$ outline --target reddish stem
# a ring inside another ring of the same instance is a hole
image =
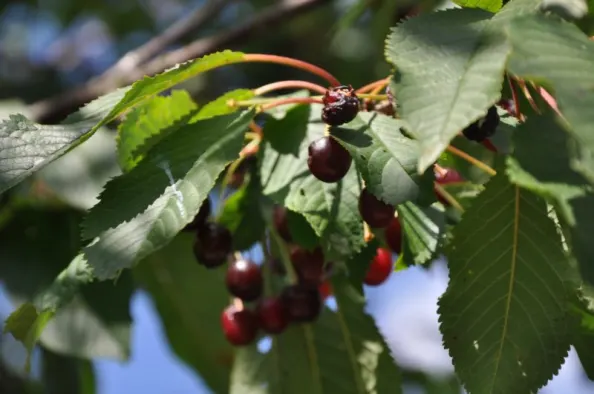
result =
[[[518,119],[522,119],[522,114],[521,114],[519,105],[519,101],[516,89],[510,76],[508,74],[507,78],[509,86],[511,91],[512,97],[514,104],[514,109],[515,115]]]
[[[260,62],[281,64],[301,69],[312,73],[319,76],[329,82],[333,86],[337,86],[341,85],[337,78],[335,77],[327,71],[310,63],[288,57],[266,54],[245,54],[242,59],[242,62]]]
[[[286,80],[272,83],[262,86],[253,90],[253,93],[258,96],[277,90],[291,88],[299,88],[308,89],[317,92],[321,94],[326,94],[327,89],[317,84],[306,81],[294,80]]]
[[[356,93],[365,93],[370,91],[378,87],[382,87],[386,86],[389,82],[389,78],[390,77],[375,81],[364,86],[356,90]]]
[[[267,110],[279,106],[289,104],[322,104],[322,100],[319,98],[306,97],[308,98],[290,98],[280,99],[276,101],[261,106],[262,110]]]
[[[550,107],[560,116],[562,116],[558,108],[558,107],[557,103],[555,99],[548,91],[541,87],[536,88],[541,96]]]
[[[263,134],[262,128],[253,121],[251,121],[249,125],[249,126],[252,131],[260,136],[264,135]]]

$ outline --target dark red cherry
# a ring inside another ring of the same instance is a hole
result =
[[[193,247],[194,254],[199,263],[209,268],[217,267],[225,263],[227,257],[232,250],[232,236],[229,230],[220,224],[210,222],[198,229]]]
[[[327,183],[335,183],[342,179],[348,171],[352,163],[352,159],[348,151],[333,138],[329,136],[325,136],[309,144],[308,152],[309,154],[308,161],[308,166],[312,174],[318,179]]]
[[[322,299],[322,301],[325,301],[331,294],[332,296],[332,287],[329,281],[325,280],[318,286],[318,290]]]
[[[491,106],[486,115],[470,125],[464,129],[462,133],[467,139],[478,142],[481,142],[487,138],[491,137],[495,133],[500,121],[496,106]]]
[[[276,230],[279,234],[286,242],[292,242],[292,237],[289,229],[287,217],[287,212],[285,208],[280,206],[276,206],[273,211],[273,222]]]
[[[311,251],[309,251],[296,245],[291,252],[290,258],[300,282],[313,285],[317,285],[321,282],[324,272],[324,256],[322,251],[319,247]]]
[[[296,323],[303,323],[315,321],[321,311],[322,305],[321,298],[317,287],[300,284],[299,284],[284,288],[281,296],[283,302],[286,306],[289,320]]]
[[[456,170],[452,169],[447,169],[445,173],[437,173],[435,179],[436,182],[441,185],[446,185],[448,184],[464,182],[465,181],[462,177]],[[435,190],[436,198],[443,204],[449,206],[450,204],[441,194],[438,190]]]
[[[193,221],[188,224],[182,231],[193,231],[197,230],[205,224],[211,214],[211,204],[208,195],[203,202],[197,214],[194,218]]]
[[[260,267],[252,261],[244,259],[240,259],[231,263],[227,271],[225,281],[228,291],[233,295],[245,301],[253,301],[261,296],[263,287],[263,277]]]
[[[256,308],[256,313],[258,317],[259,325],[262,330],[270,334],[278,334],[285,330],[289,322],[287,312],[285,305],[280,297],[268,297],[259,302]]]
[[[386,242],[393,252],[398,254],[401,252],[402,240],[402,232],[401,225],[400,221],[398,217],[394,217],[386,229],[385,227],[384,233]]]
[[[359,199],[359,211],[364,221],[372,228],[383,228],[389,225],[395,213],[395,207],[380,200],[365,188],[361,192]]]
[[[322,111],[322,119],[327,125],[336,126],[349,122],[355,118],[359,110],[361,104],[352,86],[341,85],[343,86],[334,87],[327,90],[322,100],[324,104],[324,107]]]
[[[371,286],[377,286],[384,282],[388,277],[392,271],[393,264],[391,251],[385,248],[378,248],[376,254],[371,263],[367,271],[366,275],[364,279],[364,283]]]
[[[244,308],[240,310],[234,305],[230,305],[221,313],[221,323],[224,335],[231,344],[237,346],[244,346],[253,342],[257,336],[258,326],[258,320],[255,314],[250,310]]]

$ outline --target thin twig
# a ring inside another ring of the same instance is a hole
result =
[[[455,155],[463,159],[492,176],[496,175],[496,171],[488,165],[453,146],[449,145],[446,150]]]
[[[84,104],[119,87],[131,84],[145,76],[151,76],[176,65],[204,55],[211,52],[242,42],[256,34],[265,32],[275,25],[318,6],[329,3],[329,0],[284,0],[268,8],[232,29],[228,29],[212,36],[196,40],[186,46],[157,57],[143,65],[123,75],[117,75],[118,79],[111,76],[101,76],[91,80],[83,85],[53,97],[36,102],[29,107],[28,111],[35,120],[41,123],[52,123],[58,121]]]

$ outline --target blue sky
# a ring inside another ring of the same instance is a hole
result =
[[[453,370],[449,357],[441,345],[441,337],[438,330],[436,307],[437,298],[446,289],[447,273],[443,264],[438,264],[428,272],[414,268],[393,274],[385,284],[376,288],[368,288],[369,311],[374,317],[401,365],[418,368],[434,373],[448,374]],[[147,394],[201,394],[210,392],[192,370],[179,361],[169,349],[161,325],[150,298],[144,293],[138,292],[130,303],[135,323],[132,336],[132,356],[129,362],[121,363],[108,360],[100,360],[95,363],[99,385],[97,394],[116,394],[136,392]],[[545,389],[541,390],[540,394],[590,394],[594,392],[594,385],[585,377],[576,354],[572,351],[560,373]],[[3,353],[22,361],[22,347],[13,341],[8,341]],[[6,314],[11,307],[4,294],[0,292],[0,314]]]

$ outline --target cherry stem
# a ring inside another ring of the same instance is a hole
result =
[[[534,100],[527,87],[524,81],[520,80],[516,80],[522,92],[527,99],[532,108],[536,113],[540,114],[540,111]]]
[[[264,278],[264,292],[266,296],[273,295],[272,280],[272,256],[270,252],[269,245],[270,239],[266,235],[262,237],[261,245],[264,257],[262,265],[262,269]]]
[[[252,120],[249,125],[250,129],[256,134],[262,137],[263,133],[262,127],[261,127],[258,125]]]
[[[445,176],[448,172],[448,170],[442,167],[436,163],[435,162],[434,167],[435,172],[442,176]]]
[[[281,64],[304,70],[319,76],[327,81],[332,86],[337,86],[341,85],[337,78],[335,77],[327,71],[319,67],[307,62],[288,57],[266,54],[245,54],[242,59],[242,62],[260,62]]]
[[[450,145],[445,149],[455,155],[465,160],[486,172],[487,173],[492,176],[496,175],[496,171],[488,165],[464,152]]]
[[[364,241],[367,242],[371,241],[374,237],[374,235],[369,226],[365,221],[364,223]]]
[[[356,95],[360,98],[378,101],[385,100],[389,97],[385,94],[377,94],[369,93],[371,94],[361,93],[363,94],[358,94]]]
[[[280,81],[264,85],[253,90],[254,95],[258,96],[274,91],[284,89],[299,88],[311,90],[321,94],[325,94],[327,90],[326,88],[320,85],[311,82],[298,80],[287,80],[285,81]]]
[[[509,86],[511,91],[515,109],[515,115],[520,121],[524,121],[524,116],[521,114],[520,109],[518,95],[514,84],[513,83],[512,79],[508,74],[507,78]]]
[[[558,108],[558,107],[557,103],[555,99],[548,91],[541,87],[536,87],[539,93],[543,99],[559,116],[563,117]]]
[[[436,191],[453,207],[461,213],[464,213],[464,209],[458,201],[440,184],[436,181],[435,180],[434,184]]]
[[[379,88],[378,92],[379,91],[389,83],[390,77],[388,77],[383,79],[372,82],[356,90],[356,94],[364,93]]]
[[[284,105],[289,104],[322,104],[322,99],[315,97],[309,97],[307,98],[290,98],[278,99],[275,101],[267,103],[269,104],[262,105],[261,110],[264,111],[275,107]]]

